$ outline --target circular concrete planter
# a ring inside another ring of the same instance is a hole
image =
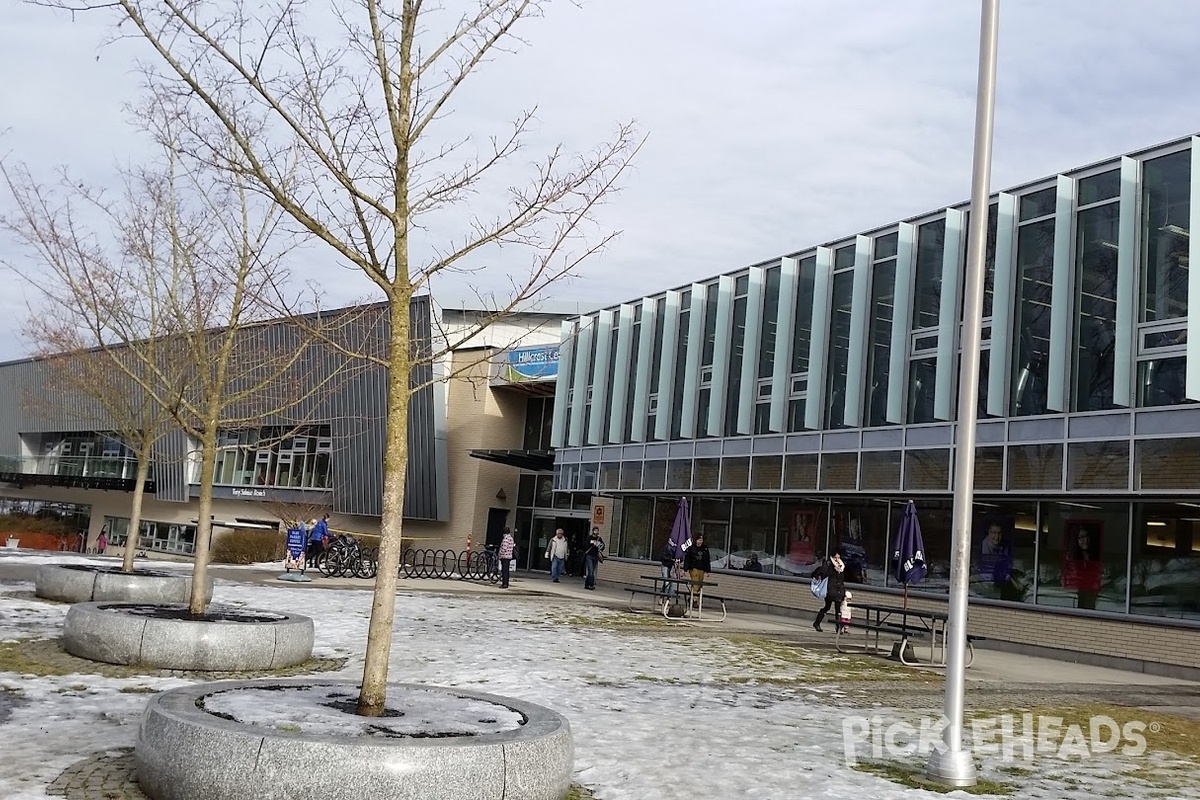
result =
[[[156,570],[138,569],[131,573],[126,573],[115,567],[80,564],[47,564],[39,567],[35,579],[35,593],[38,597],[72,603],[98,602],[103,601],[148,603],[189,603],[192,581],[191,574]],[[206,588],[206,602],[211,602],[213,591],[213,580],[209,577]]]
[[[390,685],[388,711],[402,711],[404,691],[430,691],[488,703],[506,714],[517,712],[525,722],[513,730],[473,735],[407,737],[290,733],[267,725],[235,721],[207,710],[204,705],[225,694],[248,688],[329,687],[356,697],[358,686],[345,681],[271,680],[208,683],[169,691],[153,697],[143,717],[135,753],[136,771],[141,789],[154,800],[346,800],[381,796],[397,800],[560,800],[568,790],[573,767],[573,744],[568,722],[563,716],[538,705],[491,695],[433,687],[396,684]]]
[[[155,605],[124,603],[77,603],[68,610],[64,628],[64,648],[72,655],[100,662],[176,670],[219,671],[244,671],[278,669],[302,663],[311,658],[314,638],[312,619],[307,617],[210,605],[204,617],[191,617],[185,605]]]

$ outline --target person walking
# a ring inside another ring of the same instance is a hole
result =
[[[500,560],[501,572],[501,588],[505,589],[509,588],[511,568],[515,555],[516,544],[509,527],[503,528],[503,537],[499,549],[498,556]]]
[[[604,549],[605,545],[598,527],[594,527],[588,541],[587,547],[584,554],[585,580],[584,589],[595,590],[598,564],[605,560]]]
[[[97,552],[100,554],[104,554],[106,550],[108,541],[107,530],[102,528],[97,540]]]
[[[686,551],[684,561],[684,569],[688,572],[691,583],[689,587],[692,596],[690,601],[694,603],[694,597],[707,575],[711,570],[711,557],[703,534],[698,534],[690,548]]]
[[[550,561],[550,569],[552,582],[559,583],[569,551],[569,545],[562,528],[558,528],[548,544],[545,555]]]
[[[840,620],[842,604],[846,598],[845,575],[845,564],[842,557],[841,549],[834,551],[826,563],[816,570],[813,577],[817,579],[826,578],[827,582],[824,606],[817,614],[813,624],[814,629],[822,633],[821,622],[832,607],[836,606],[835,617]]]
[[[665,543],[659,555],[661,577],[664,579],[670,579],[675,577],[675,571],[679,562],[675,550],[675,544],[668,539]]]

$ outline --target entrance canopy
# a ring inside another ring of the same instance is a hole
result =
[[[490,449],[470,451],[470,456],[507,465],[530,471],[544,472],[553,470],[554,462],[553,451],[544,450]]]

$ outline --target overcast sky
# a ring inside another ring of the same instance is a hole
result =
[[[580,151],[606,139],[618,122],[634,118],[649,137],[620,193],[601,211],[601,223],[624,233],[604,255],[590,262],[583,278],[557,288],[555,298],[606,304],[652,293],[964,200],[969,196],[980,3],[965,0],[858,0],[852,3],[787,0],[584,0],[582,7],[560,0],[523,30],[529,46],[488,64],[464,95],[457,122],[479,131],[499,130],[518,110],[538,105],[537,143],[559,142]],[[1006,0],[1002,3],[993,190],[1196,132],[1200,99],[1200,6],[1175,0]],[[137,163],[146,145],[129,127],[124,106],[136,97],[135,58],[148,55],[140,41],[106,46],[103,17],[67,16],[10,0],[0,1],[0,156],[23,161],[48,181],[59,164],[95,184],[112,182],[117,163]],[[365,281],[310,248],[296,265],[297,273],[320,284],[330,306],[372,296]],[[20,280],[0,272],[0,361],[27,351],[18,331],[27,306]],[[0,240],[0,260],[24,258],[9,240]],[[465,293],[465,286],[448,285],[445,294]]]

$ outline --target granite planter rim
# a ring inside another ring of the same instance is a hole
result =
[[[135,570],[129,574],[112,565],[48,563],[39,566],[35,578],[35,593],[38,597],[72,603],[83,603],[99,601],[116,602],[185,603],[189,601],[192,585],[192,571],[171,572],[163,570]],[[205,582],[205,601],[211,602],[215,583],[210,575]]]
[[[240,689],[297,688],[358,692],[358,682],[313,677],[284,679],[228,680],[185,686],[151,698],[136,736],[135,768],[142,791],[155,800],[335,800],[382,796],[403,800],[500,800],[506,796],[528,800],[560,800],[568,792],[574,767],[574,743],[567,719],[557,712],[528,701],[436,685],[391,683],[389,689],[407,688],[491,704],[519,714],[526,722],[516,728],[449,737],[380,737],[361,731],[301,732],[271,727],[271,716],[243,723],[198,706],[203,698]],[[286,721],[286,711],[276,709],[281,722]]]
[[[255,621],[187,618],[185,604],[101,601],[75,604],[68,610],[63,630],[63,648],[72,655],[99,662],[174,670],[236,672],[280,669],[303,663],[311,658],[314,641],[313,619],[302,615],[265,610],[234,608],[229,610],[240,614],[261,613],[272,618]],[[186,616],[164,618],[139,612],[155,608],[178,612]],[[219,610],[226,607],[214,603],[207,608]]]
[[[259,725],[227,719],[196,705],[207,696],[247,688],[330,686],[358,693],[361,684],[351,681],[314,677],[310,678],[266,678],[214,681],[166,691],[152,698],[151,704],[156,705],[166,714],[218,732],[319,743],[337,742],[339,746],[376,748],[447,747],[474,747],[522,741],[569,727],[569,723],[564,716],[550,709],[531,702],[493,694],[436,685],[389,682],[389,688],[404,688],[440,692],[499,705],[521,714],[526,721],[515,730],[448,737],[381,737],[274,731]]]

